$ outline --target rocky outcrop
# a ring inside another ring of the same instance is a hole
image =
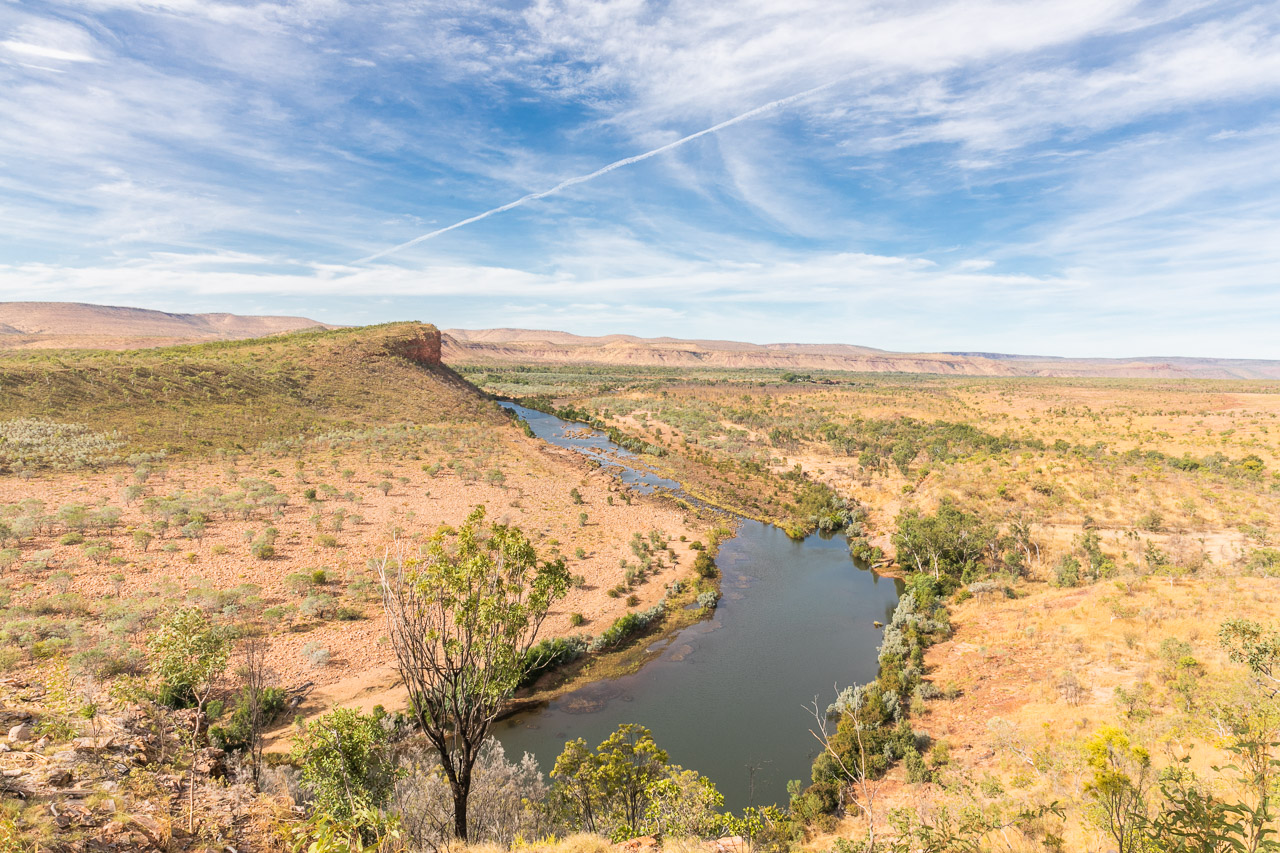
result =
[[[391,355],[404,358],[417,364],[432,366],[441,364],[441,333],[434,325],[417,323],[411,325],[409,329],[397,334],[387,342],[387,352]]]

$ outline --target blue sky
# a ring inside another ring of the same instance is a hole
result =
[[[531,3],[158,0],[86,0],[62,3],[0,3],[0,300],[77,300],[183,311],[299,314],[342,324],[418,318],[446,327],[518,327],[747,340],[853,343],[898,350],[979,350],[1066,355],[1208,355],[1280,359],[1280,4],[1098,0],[915,2],[540,0]],[[410,246],[417,238],[720,125],[718,130]]]

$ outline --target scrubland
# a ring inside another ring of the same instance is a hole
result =
[[[253,798],[222,793],[198,801],[200,817],[189,834],[179,806],[192,787],[183,772],[201,766],[206,780],[244,778],[184,747],[182,713],[154,704],[151,638],[174,613],[197,611],[235,643],[205,723],[209,749],[227,745],[217,730],[233,727],[244,676],[240,649],[254,643],[269,686],[289,702],[267,727],[267,748],[289,752],[294,726],[336,707],[400,709],[404,704],[381,606],[378,567],[418,557],[430,536],[455,528],[481,505],[490,524],[518,527],[545,560],[564,560],[572,584],[547,615],[543,636],[603,635],[625,614],[649,611],[691,570],[691,542],[705,537],[712,520],[666,500],[630,493],[600,466],[526,436],[508,416],[446,368],[414,360],[424,334],[416,327],[392,327],[123,353],[63,352],[12,355],[0,362],[0,687],[0,735],[18,729],[0,748],[5,794],[0,821],[0,849],[87,849],[104,836],[117,849],[266,843],[261,826],[247,821]]]
[[[724,519],[681,500],[630,494],[603,468],[531,438],[474,387],[600,425],[704,501],[805,534],[815,529],[848,534],[854,556],[905,578],[906,593],[883,635],[876,681],[846,687],[829,709],[813,708],[823,752],[783,807],[724,814],[712,781],[672,764],[638,721],[599,745],[569,742],[551,778],[489,746],[478,757],[471,812],[473,849],[579,853],[643,835],[623,848],[689,851],[1264,850],[1274,843],[1280,764],[1277,501],[1280,496],[1280,392],[1264,382],[973,378],[574,366],[468,366],[461,377],[430,359],[433,329],[406,325],[127,353],[57,352],[0,359],[0,729],[0,849],[462,849],[449,838],[451,790],[399,684],[377,570],[448,550],[479,505],[489,524],[518,526],[539,558],[563,572],[564,596],[551,596],[539,651],[520,661],[524,698],[643,661],[645,632],[692,621],[716,604],[714,552]],[[176,632],[210,641],[219,678],[182,682],[174,673]],[[537,677],[591,649],[589,660]]]
[[[897,850],[1232,849],[1228,831],[1205,848],[1173,829],[1195,802],[1203,827],[1239,819],[1243,849],[1269,849],[1280,714],[1270,676],[1280,593],[1280,551],[1274,549],[1280,496],[1280,392],[1269,382],[1027,379],[709,371],[568,367],[560,368],[466,368],[468,375],[496,393],[544,397],[582,409],[677,458],[714,460],[725,470],[824,483],[855,508],[849,530],[859,557],[894,562],[891,570],[924,579],[921,596],[943,595],[947,623],[905,627],[881,652],[882,677],[832,719],[832,741],[846,765],[844,773],[815,765],[814,784],[792,801],[792,814],[806,815],[803,844],[811,849],[856,850],[870,843]],[[859,729],[886,757],[859,772],[854,733]],[[757,497],[744,495],[742,509],[786,519]],[[1243,652],[1238,632],[1243,623],[1261,630]],[[908,636],[903,652],[887,649]]]

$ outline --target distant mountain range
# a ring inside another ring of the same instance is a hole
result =
[[[561,332],[516,329],[446,330],[444,334],[443,357],[447,364],[514,363],[644,365],[675,367],[774,368],[797,371],[901,372],[983,376],[1245,379],[1280,379],[1280,361],[1173,357],[1103,358],[1068,358],[976,352],[903,353],[845,344],[755,344],[727,341],[623,336],[583,337]]]
[[[729,368],[773,368],[794,371],[908,372],[950,375],[1143,378],[1280,379],[1280,360],[1258,360],[1172,357],[1100,358],[1070,358],[978,352],[903,353],[847,344],[759,344],[713,340],[685,340],[667,337],[643,338],[627,335],[585,337],[557,331],[499,328],[482,330],[446,329],[443,338],[443,360],[449,364],[534,363]],[[144,309],[48,302],[0,302],[0,349],[61,348],[133,349],[204,341],[244,339],[330,325],[299,317],[245,316],[230,314],[175,314]]]
[[[135,349],[206,341],[246,339],[316,327],[334,328],[305,317],[245,316],[224,313],[196,314],[176,314],[145,309],[56,302],[0,302],[0,349],[68,348]]]

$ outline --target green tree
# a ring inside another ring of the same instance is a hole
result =
[[[467,806],[476,758],[504,701],[513,694],[525,673],[527,654],[552,603],[567,594],[569,575],[564,560],[539,561],[535,549],[519,528],[505,525],[482,528],[486,510],[480,505],[451,538],[443,529],[429,540],[420,559],[384,560],[379,569],[383,602],[398,668],[409,693],[409,707],[427,738],[438,752],[453,798],[455,836],[466,841],[468,831]]]
[[[1259,623],[1249,620],[1236,618],[1228,620],[1222,624],[1219,630],[1219,643],[1226,650],[1231,661],[1245,664],[1273,698],[1280,690],[1280,632],[1266,628]]]
[[[1151,762],[1149,754],[1144,748],[1131,744],[1129,737],[1116,727],[1104,725],[1085,746],[1086,761],[1094,776],[1085,784],[1085,793],[1092,801],[1092,816],[1095,823],[1115,841],[1118,853],[1138,853],[1144,849],[1145,841],[1143,830],[1148,816],[1147,797],[1151,781]]]
[[[592,752],[582,738],[567,742],[552,771],[552,800],[567,821],[583,831],[605,834],[619,841],[637,834],[665,835],[673,837],[715,835],[723,817],[716,811],[724,802],[711,780],[668,763],[668,753],[656,744],[649,729],[636,723],[623,724]]]
[[[897,518],[897,529],[893,536],[893,542],[900,563],[912,566],[918,571],[932,573],[935,578],[945,575],[959,578],[981,566],[986,555],[998,538],[995,526],[970,513],[966,513],[949,500],[943,500],[935,513],[926,515],[914,508],[905,509]]]
[[[385,805],[393,790],[395,777],[394,766],[388,744],[388,734],[378,716],[362,714],[354,709],[336,708],[329,713],[310,723],[296,736],[291,757],[301,769],[301,784],[313,794],[315,811],[342,823],[374,815]]]
[[[194,830],[195,774],[195,755],[204,711],[226,666],[230,654],[231,642],[225,630],[211,622],[198,607],[178,609],[163,622],[148,643],[152,672],[160,682],[160,696],[166,703],[177,706],[193,705],[197,712],[193,718],[191,737],[191,762],[188,831]]]

